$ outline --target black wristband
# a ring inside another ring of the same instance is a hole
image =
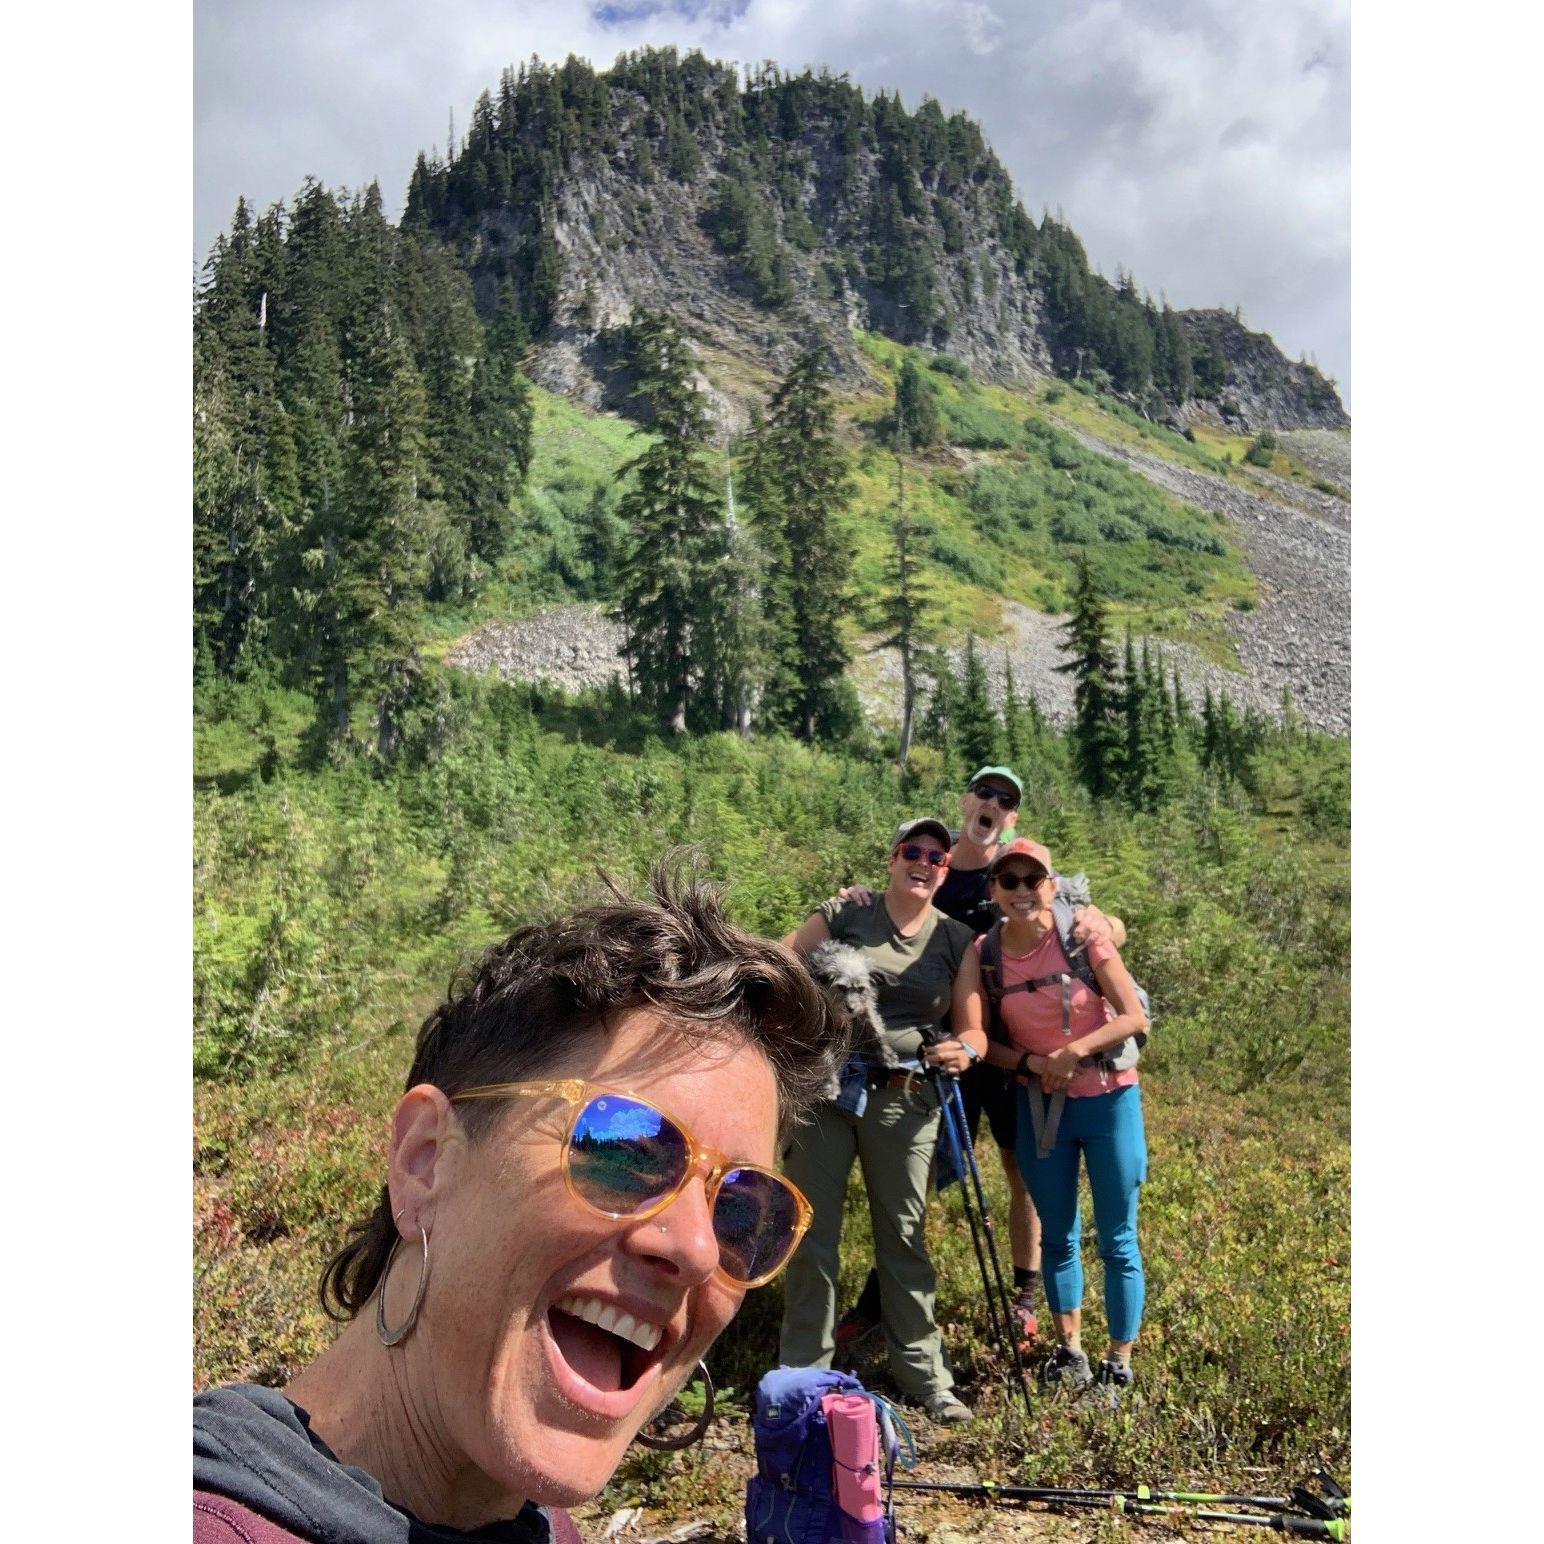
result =
[[[1015,1075],[1027,1079],[1032,1076],[1027,1064],[1031,1053],[1026,1050],[1021,1056],[1015,1070]]]

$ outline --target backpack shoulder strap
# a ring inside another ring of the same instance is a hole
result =
[[[1003,1039],[1000,1005],[1003,992],[1001,935],[1003,923],[999,918],[983,937],[980,953],[981,977],[988,1003],[987,1030],[989,1039],[998,1040]]]
[[[1053,898],[1052,908],[1059,939],[1071,973],[1097,993],[1103,993],[1087,955],[1086,944],[1079,944],[1075,938],[1076,908],[1059,893]]]
[[[1001,938],[1003,922],[999,917],[983,937],[980,953],[981,972],[983,984],[994,1009],[1003,992],[1002,973],[1002,947]]]

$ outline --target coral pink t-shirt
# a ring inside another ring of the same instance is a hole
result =
[[[1062,986],[1050,985],[1031,991],[1006,991],[999,1006],[1004,1030],[1016,1048],[1042,1057],[1052,1054],[1067,1042],[1097,1029],[1117,1015],[1105,999],[1073,975],[1070,986],[1070,1036],[1062,1031]],[[1007,989],[1025,981],[1070,971],[1057,931],[1053,928],[1029,954],[1013,955],[1004,947],[1002,961],[1003,986]],[[1096,1066],[1079,1070],[1066,1089],[1069,1097],[1096,1096],[1140,1081],[1135,1067],[1114,1074]],[[1116,948],[1106,940],[1094,939],[1085,947],[1089,963],[1095,967],[1120,957]],[[974,943],[979,955],[984,939],[979,937]]]

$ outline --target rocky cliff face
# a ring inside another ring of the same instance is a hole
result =
[[[974,122],[926,99],[914,113],[885,93],[870,99],[843,78],[820,72],[788,77],[769,65],[743,84],[735,67],[665,50],[625,56],[604,73],[573,59],[557,69],[533,61],[478,102],[466,142],[447,163],[419,161],[403,221],[435,230],[458,250],[487,312],[510,292],[537,335],[534,373],[543,384],[598,405],[623,406],[628,392],[622,331],[640,308],[668,310],[700,348],[706,379],[732,429],[799,349],[824,339],[843,384],[860,389],[870,376],[850,333],[859,327],[956,357],[979,379],[1025,384],[1046,373],[1100,368],[1110,387],[1153,415],[1227,409],[1249,427],[1341,427],[1347,420],[1332,387],[1312,367],[1288,363],[1265,335],[1251,333],[1226,312],[1161,313],[1127,278],[1115,287],[1090,270],[1077,235],[1048,217],[1036,226]],[[1195,371],[1197,401],[1188,403],[1187,339],[1205,348],[1207,369]]]
[[[923,196],[908,235],[942,258],[932,265],[931,314],[918,323],[906,303],[868,278],[862,256],[867,215],[874,202],[879,158],[872,146],[841,154],[832,143],[837,127],[817,117],[786,148],[796,176],[796,209],[789,211],[787,178],[777,191],[735,166],[735,151],[711,125],[698,132],[701,166],[691,177],[638,179],[636,142],[646,110],[643,100],[612,90],[618,149],[589,159],[560,181],[544,228],[557,256],[556,302],[538,341],[532,373],[541,384],[597,405],[617,405],[627,386],[617,335],[640,307],[670,312],[702,351],[708,379],[731,417],[762,395],[759,382],[784,370],[798,351],[824,339],[843,384],[861,389],[872,377],[850,334],[855,326],[950,353],[983,379],[1023,383],[1050,370],[1037,290],[998,238],[985,191],[976,185],[947,188],[925,173],[918,179]],[[728,178],[749,183],[773,232],[781,300],[769,305],[744,253],[726,250],[710,231],[716,196]],[[516,253],[539,224],[528,207],[485,211],[463,237],[478,299],[489,306]]]
[[[1203,411],[1214,411],[1233,429],[1348,429],[1351,422],[1334,388],[1313,365],[1287,360],[1268,335],[1248,330],[1234,313],[1218,310],[1179,312],[1182,329],[1195,348],[1214,352],[1225,362],[1226,372],[1214,397],[1195,406]]]

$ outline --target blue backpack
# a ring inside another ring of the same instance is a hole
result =
[[[888,1405],[866,1392],[858,1379],[831,1369],[781,1367],[768,1372],[757,1387],[752,1425],[758,1473],[746,1485],[746,1544],[894,1544],[894,1523],[891,1514],[866,1522],[845,1512],[837,1501],[834,1451],[822,1400],[829,1394],[858,1394],[874,1400],[879,1412],[880,1444],[887,1471],[894,1464],[897,1442]]]

